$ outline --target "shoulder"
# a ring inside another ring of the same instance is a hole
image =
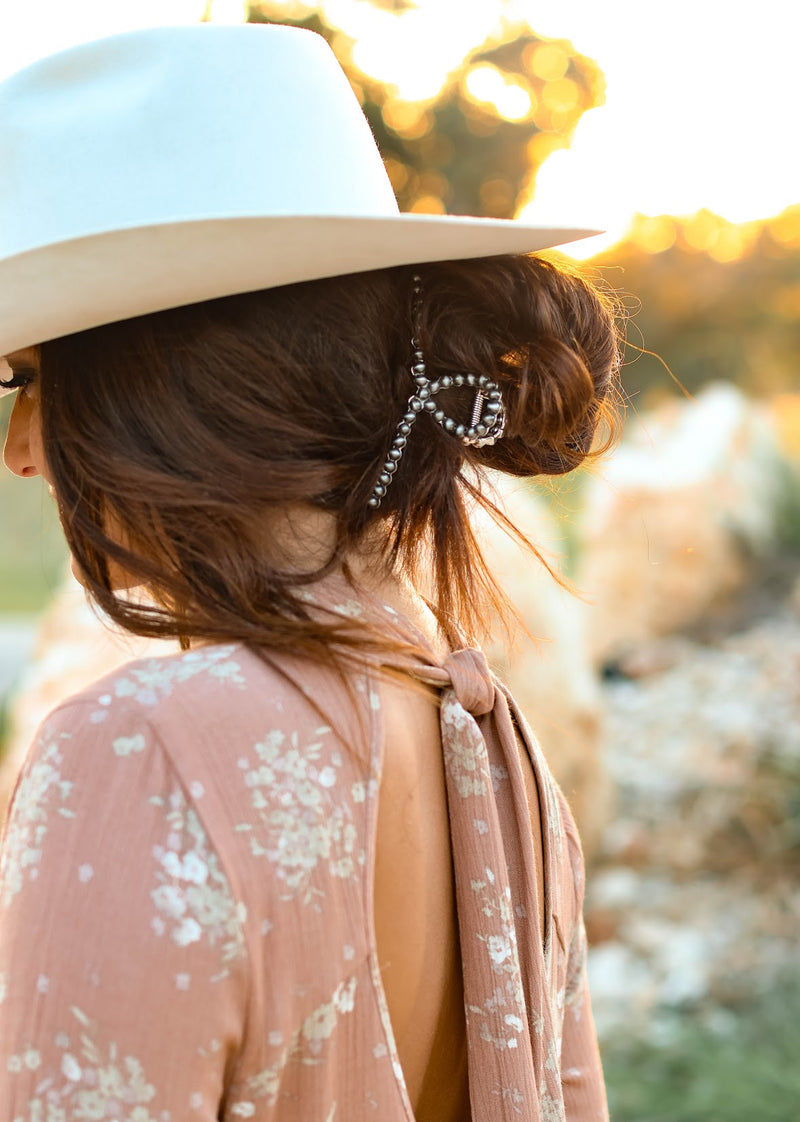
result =
[[[217,831],[228,821],[239,821],[248,796],[253,762],[266,743],[311,753],[320,739],[339,744],[343,764],[358,741],[347,733],[353,731],[352,695],[325,671],[299,663],[290,673],[289,660],[276,660],[272,666],[238,643],[132,661],[61,703],[42,723],[26,758],[11,807],[9,833],[24,833],[31,847],[44,822],[82,817],[112,821],[135,801],[152,805],[153,799],[170,798],[177,785],[191,799],[201,798],[201,809]]]
[[[232,713],[244,714],[257,695],[261,709],[282,711],[289,683],[239,643],[203,647],[179,653],[137,659],[122,665],[65,700],[50,713],[39,728],[35,744],[58,739],[67,743],[75,738],[110,744],[116,756],[127,756],[134,748],[124,740],[127,735],[154,736],[174,722],[203,725],[216,713],[224,719]]]
[[[165,749],[161,723],[185,692],[182,709],[199,710],[201,701],[221,691],[239,692],[245,687],[235,648],[231,646],[132,661],[62,702],[42,722],[26,755],[9,811],[4,846],[6,855],[18,849],[23,864],[36,865],[45,837],[52,837],[57,825],[78,833],[86,823],[104,824],[109,833],[133,805],[146,806],[158,799],[171,797],[180,783],[170,753]]]
[[[66,701],[61,708],[91,705],[111,711],[138,710],[144,713],[152,712],[175,696],[205,695],[209,689],[226,689],[231,692],[245,690],[253,670],[254,656],[238,643],[203,647],[173,654],[138,659],[125,664]]]

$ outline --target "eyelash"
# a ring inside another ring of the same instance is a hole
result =
[[[35,372],[27,370],[12,371],[12,378],[5,380],[0,378],[0,388],[7,390],[24,389],[31,385],[35,379]]]

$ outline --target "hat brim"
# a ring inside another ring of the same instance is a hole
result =
[[[65,335],[141,315],[237,293],[344,274],[401,265],[539,251],[598,234],[592,229],[534,226],[505,220],[416,214],[381,217],[319,216],[226,217],[168,223],[102,232],[33,249],[0,260],[0,355]]]

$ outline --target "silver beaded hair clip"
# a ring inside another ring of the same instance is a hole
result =
[[[411,372],[416,389],[408,399],[407,410],[399,423],[387,457],[367,505],[373,509],[379,508],[396,471],[409,435],[419,413],[423,411],[431,413],[435,421],[464,444],[479,447],[493,444],[503,436],[505,425],[505,411],[500,390],[496,382],[485,375],[465,374],[445,375],[433,381],[428,378],[424,356],[419,339],[422,298],[422,282],[418,275],[413,276],[412,320],[414,332],[412,339],[413,357]],[[435,398],[440,391],[465,385],[474,388],[476,393],[469,425],[460,423],[449,417],[436,405]]]

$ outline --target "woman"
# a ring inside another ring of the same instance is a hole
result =
[[[486,499],[480,475],[489,466],[520,476],[567,471],[584,460],[613,393],[618,354],[611,311],[590,285],[539,259],[516,255],[578,234],[499,222],[398,215],[369,132],[341,73],[318,37],[284,28],[202,28],[142,32],[72,50],[20,73],[0,90],[0,156],[13,173],[0,213],[0,342],[17,395],[5,449],[6,465],[21,476],[44,475],[55,496],[78,578],[109,617],[138,634],[181,637],[183,654],[131,664],[59,707],[43,725],[18,784],[5,835],[0,893],[0,1094],[8,1119],[419,1119],[598,1119],[606,1111],[585,978],[581,854],[573,822],[525,723],[470,642],[493,588],[469,529],[468,504]]]

